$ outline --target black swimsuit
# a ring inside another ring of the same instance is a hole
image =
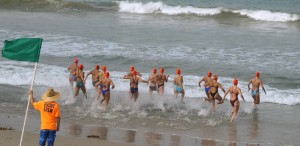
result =
[[[218,92],[218,87],[214,86],[210,86],[216,88],[216,91],[214,92],[210,92],[211,96],[214,97],[215,97],[215,96]]]
[[[157,87],[158,89],[163,86],[164,86],[164,80],[162,84],[158,84]],[[163,75],[161,75],[159,74],[161,79],[163,79]]]
[[[234,100],[230,100],[230,104],[231,102],[232,107],[234,107],[234,104],[237,100],[238,102],[238,94],[235,94],[234,92],[230,92],[236,95],[236,98]]]

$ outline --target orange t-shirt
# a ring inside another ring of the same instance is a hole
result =
[[[41,121],[41,130],[45,129],[52,130],[57,130],[56,122],[56,118],[60,117],[60,113],[59,106],[57,102],[53,101],[47,102],[42,100],[38,102],[34,102],[34,104],[33,105],[35,109],[40,111]]]

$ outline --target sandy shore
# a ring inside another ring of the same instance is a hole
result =
[[[121,146],[119,145],[126,146],[137,146],[133,144],[118,143],[110,142],[96,138],[88,138],[68,137],[60,136],[60,135],[56,137],[55,145],[60,146],[82,146],[86,145],[91,146],[97,146],[101,145],[106,146]],[[3,146],[18,146],[19,144],[21,133],[21,131],[11,130],[0,130],[0,145]],[[38,145],[39,137],[39,136],[40,135],[28,132],[26,132],[24,133],[23,141],[22,145],[25,146],[31,146]]]

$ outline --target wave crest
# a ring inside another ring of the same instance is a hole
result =
[[[267,10],[249,10],[245,9],[239,10],[233,10],[220,7],[216,8],[201,8],[190,6],[171,6],[167,5],[162,2],[147,2],[149,3],[135,2],[122,1],[117,3],[119,3],[119,12],[135,13],[140,14],[146,14],[157,13],[169,15],[191,14],[197,15],[200,16],[209,16],[218,15],[224,12],[228,13],[237,14],[248,17],[255,20],[266,21],[288,22],[289,21],[297,21],[299,20],[299,16],[297,14],[293,14],[281,12],[274,12]]]

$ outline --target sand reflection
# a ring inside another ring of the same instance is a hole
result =
[[[78,136],[82,134],[82,126],[77,124],[70,124],[69,129],[69,133],[70,135],[74,135]]]
[[[136,131],[130,130],[126,130],[125,133],[125,137],[123,139],[126,141],[124,142],[130,143],[134,143],[135,141],[135,139]]]
[[[157,133],[152,132],[148,132],[145,134],[146,144],[153,146],[160,146],[160,142],[162,138],[162,135]]]

